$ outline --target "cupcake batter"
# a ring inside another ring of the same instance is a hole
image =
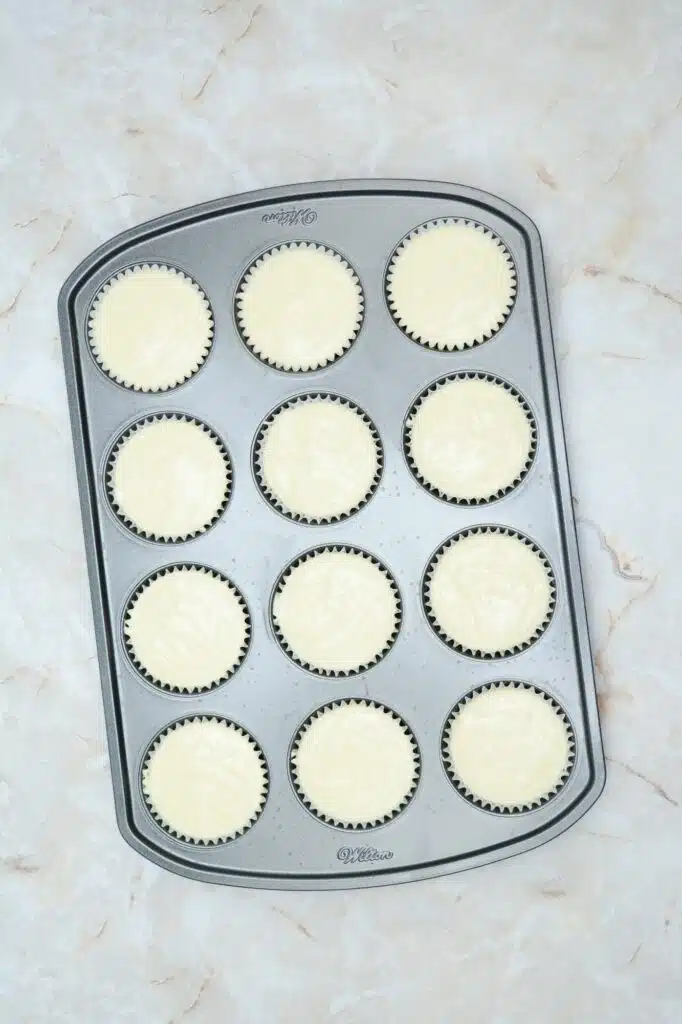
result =
[[[371,826],[396,813],[410,796],[418,777],[418,763],[415,745],[401,721],[388,710],[363,701],[354,700],[330,706],[306,726],[292,756],[293,773],[298,790],[316,813],[338,824]]]
[[[159,540],[181,540],[205,530],[215,519],[228,496],[230,479],[228,465],[216,439],[198,422],[178,417],[146,420],[130,433],[115,452],[109,482],[112,499],[120,514],[142,533]]]
[[[455,777],[478,800],[496,807],[522,809],[531,806],[552,794],[560,785],[568,773],[572,753],[568,727],[562,715],[546,697],[527,687],[502,684],[484,690],[465,703],[453,718],[446,736],[446,756]]]
[[[299,661],[322,673],[344,673],[355,672],[375,662],[393,641],[399,621],[399,602],[387,573],[365,554],[337,549],[323,549],[299,563],[284,580],[273,601],[273,619],[291,653]]]
[[[461,377],[446,382],[426,396],[411,418],[408,430],[407,450],[421,477],[432,487],[448,498],[456,500],[489,500],[519,479],[528,463],[532,447],[533,435],[530,420],[519,400],[501,384],[478,378]]]
[[[197,719],[183,721],[163,734],[148,756],[143,771],[143,791],[149,807],[164,826],[187,840],[204,843],[217,843],[236,837],[248,828],[262,809],[267,792],[267,773],[261,753],[253,740],[235,725],[220,719]]]
[[[362,311],[362,292],[357,277],[346,263],[333,251],[314,244],[297,243],[273,249],[260,258],[247,274],[237,295],[237,318],[247,344],[263,360],[283,370],[308,371],[328,365],[342,355],[352,343],[360,326]]]
[[[439,627],[447,637],[466,650],[491,654],[509,652],[531,641],[548,619],[552,601],[551,577],[540,555],[519,537],[498,531],[469,534],[455,541],[438,557],[427,584],[427,602]]]
[[[207,569],[181,566],[157,576],[134,597],[125,615],[124,630],[134,658],[153,679],[162,686],[185,692],[193,692],[210,687],[230,675],[240,663],[245,652],[249,635],[248,613],[236,590],[229,582]]]
[[[118,382],[137,390],[155,392],[175,387],[193,375],[205,360],[211,345],[213,323],[208,301],[195,283],[183,274],[169,267],[153,265],[142,265],[128,269],[111,280],[96,297],[89,321],[89,340],[94,353],[105,371]]]
[[[343,403],[326,399],[314,399],[296,403],[281,410],[266,430],[258,456],[265,488],[286,510],[307,519],[329,519],[347,515],[365,500],[373,486],[378,468],[378,446],[368,423],[356,409]]]
[[[516,288],[514,267],[507,251],[498,238],[488,230],[463,220],[447,220],[433,223],[416,232],[402,244],[389,268],[387,287],[390,308],[399,325],[415,340],[430,348],[453,351],[480,343],[499,329],[510,310]]]

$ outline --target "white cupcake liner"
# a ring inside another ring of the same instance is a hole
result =
[[[537,451],[537,425],[533,414],[527,401],[521,392],[502,378],[492,373],[481,371],[463,371],[452,373],[433,382],[421,392],[410,408],[403,426],[403,450],[408,467],[416,480],[424,489],[440,500],[453,505],[465,507],[491,504],[510,494],[523,482],[532,467]],[[410,452],[410,440],[413,421],[420,408],[429,397],[446,385],[456,380],[481,380],[501,387],[518,401],[529,423],[531,438],[527,459],[520,473],[506,486],[484,497],[451,496],[428,481],[421,473]]]
[[[269,605],[269,615],[275,637],[284,654],[294,663],[315,676],[335,679],[349,678],[363,673],[374,667],[386,657],[393,647],[398,637],[402,622],[402,598],[394,577],[383,563],[372,554],[354,545],[338,544],[326,544],[306,551],[289,564],[280,575],[273,589]],[[374,658],[353,669],[347,670],[326,669],[317,667],[299,656],[289,644],[275,619],[273,608],[275,598],[282,590],[288,578],[301,564],[325,552],[339,552],[358,555],[368,560],[382,571],[389,583],[396,602],[394,629],[388,641]]]
[[[367,414],[357,405],[345,397],[328,392],[309,392],[284,401],[269,414],[258,429],[252,448],[252,469],[258,487],[265,500],[280,514],[290,520],[313,526],[345,521],[353,516],[368,504],[378,488],[383,473],[384,461],[384,452],[382,443],[377,427]],[[283,504],[268,486],[262,470],[262,459],[264,444],[268,430],[282,412],[302,404],[318,401],[324,401],[341,405],[355,412],[369,429],[376,447],[377,468],[370,486],[363,499],[345,513],[322,517],[311,517],[292,511]]]
[[[534,685],[514,680],[501,680],[488,683],[477,687],[465,695],[453,708],[447,718],[441,737],[441,754],[443,766],[450,781],[458,793],[469,802],[479,808],[500,815],[515,815],[536,810],[557,796],[570,777],[575,764],[576,754],[576,743],[574,730],[567,714],[558,702],[545,691]],[[503,805],[481,798],[464,784],[459,778],[452,763],[449,751],[449,742],[451,729],[456,718],[465,705],[488,690],[510,688],[529,690],[548,702],[561,720],[566,729],[569,754],[565,769],[552,788],[532,801],[508,805]]]
[[[155,394],[164,393],[175,389],[189,380],[201,369],[212,349],[214,334],[214,316],[211,305],[204,291],[190,275],[166,263],[152,262],[144,262],[126,267],[108,279],[95,295],[87,315],[87,332],[88,344],[92,355],[100,370],[111,380],[123,388],[144,394]],[[199,294],[207,312],[207,328],[205,348],[200,358],[191,365],[185,374],[174,382],[155,387],[145,387],[120,375],[107,365],[98,348],[96,332],[98,310],[104,296],[122,280],[141,271],[150,270],[174,275],[183,280]]]
[[[252,624],[251,615],[246,601],[238,587],[224,574],[214,569],[196,562],[183,562],[167,565],[157,570],[146,577],[138,584],[125,605],[121,626],[121,634],[124,647],[131,663],[139,675],[146,681],[158,689],[184,697],[192,697],[215,690],[234,677],[245,661],[249,651],[252,637]],[[208,684],[188,690],[173,685],[153,675],[136,656],[133,645],[125,631],[125,626],[134,607],[141,594],[159,578],[169,574],[184,571],[195,571],[202,572],[226,584],[239,603],[245,615],[245,640],[233,665],[219,678]]]
[[[344,831],[362,832],[382,826],[393,820],[405,810],[414,797],[421,775],[421,754],[413,732],[403,718],[391,708],[380,702],[367,698],[356,698],[350,697],[330,701],[319,707],[302,723],[295,735],[291,745],[289,757],[289,772],[293,788],[299,800],[310,814],[323,823]],[[376,708],[390,715],[400,726],[409,740],[412,748],[414,760],[414,775],[411,787],[405,796],[389,813],[367,822],[350,822],[328,815],[315,806],[305,793],[299,783],[295,755],[306,732],[314,721],[333,709],[349,705],[356,705]]]
[[[263,750],[250,733],[237,723],[218,715],[193,714],[176,720],[159,732],[148,747],[143,758],[140,773],[140,787],[145,807],[155,824],[174,839],[192,846],[213,847],[226,844],[242,836],[251,829],[261,816],[269,794],[270,782],[270,773]],[[166,736],[174,730],[194,721],[209,722],[217,722],[245,737],[256,752],[262,769],[264,786],[260,805],[245,825],[229,833],[210,839],[197,839],[187,835],[168,824],[154,806],[145,789],[145,772],[151,757]]]
[[[556,582],[553,570],[549,559],[542,549],[526,535],[515,529],[491,525],[471,527],[460,531],[446,540],[438,549],[429,561],[421,583],[422,602],[427,621],[438,638],[452,650],[460,654],[477,660],[496,661],[514,656],[534,645],[550,625],[556,605]],[[469,536],[488,533],[498,534],[516,538],[531,549],[540,560],[548,575],[550,594],[546,616],[530,637],[523,642],[492,653],[463,645],[444,631],[437,619],[430,602],[428,585],[439,560],[446,551],[459,541]]]
[[[385,298],[390,315],[401,331],[414,342],[430,350],[445,352],[462,351],[481,344],[497,334],[509,318],[513,310],[518,290],[518,277],[514,261],[508,248],[491,229],[480,223],[466,218],[444,217],[425,222],[415,228],[399,242],[389,259],[384,281]],[[493,317],[488,327],[484,330],[473,335],[471,339],[454,345],[449,345],[425,338],[402,317],[392,294],[392,279],[395,262],[414,238],[433,228],[449,224],[460,224],[482,233],[498,246],[509,266],[511,277],[511,284],[509,296],[498,316]]]
[[[251,353],[263,363],[277,370],[292,374],[305,374],[315,372],[335,363],[350,350],[362,329],[365,303],[363,290],[358,275],[345,258],[333,248],[318,243],[301,241],[293,241],[274,246],[259,255],[249,266],[242,276],[235,294],[234,307],[234,314],[237,330],[242,340]],[[272,256],[284,250],[308,249],[324,253],[340,263],[348,273],[357,291],[358,305],[357,321],[352,332],[332,356],[319,361],[316,365],[301,369],[280,362],[269,357],[258,349],[258,344],[250,336],[242,314],[243,292],[253,274]]]
[[[222,439],[203,421],[193,416],[177,413],[160,413],[146,416],[134,423],[121,433],[113,445],[106,460],[104,476],[106,494],[112,510],[119,522],[135,535],[150,541],[165,544],[183,543],[202,535],[214,526],[223,515],[229,503],[232,491],[232,465],[228,451]],[[125,514],[117,502],[113,485],[113,474],[116,458],[128,439],[135,433],[149,424],[167,420],[175,420],[194,424],[211,437],[218,448],[225,464],[226,476],[226,486],[223,500],[211,519],[199,529],[178,535],[158,534],[142,529]]]

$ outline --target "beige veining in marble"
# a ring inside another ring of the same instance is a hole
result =
[[[4,0],[0,10],[0,576],[0,998],[3,1022],[172,1024],[413,1021],[501,1024],[678,1024],[682,1017],[682,647],[680,639],[682,390],[680,164],[682,156],[682,12],[675,0],[567,0],[562,4],[385,0],[173,0],[92,0]],[[55,308],[58,286],[74,265],[100,242],[136,222],[215,196],[290,181],[371,175],[421,177],[469,183],[502,195],[536,219],[544,239],[609,772],[606,793],[586,818],[558,840],[523,857],[467,874],[407,886],[349,893],[300,894],[250,891],[200,885],[160,871],[125,847],[115,828]]]

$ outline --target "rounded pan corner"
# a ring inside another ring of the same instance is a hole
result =
[[[334,183],[341,190],[356,188],[374,191],[384,190],[413,192],[423,194],[430,191],[451,199],[459,198],[479,203],[497,211],[516,224],[522,232],[526,234],[531,242],[541,244],[541,235],[535,222],[527,213],[506,199],[492,192],[471,186],[438,180],[400,179],[350,179],[340,180]],[[313,182],[301,187],[313,187],[323,183]]]
[[[214,873],[209,871],[203,871],[198,866],[167,854],[150,839],[137,829],[128,808],[123,801],[116,798],[116,823],[120,834],[127,845],[146,860],[174,874],[199,880],[221,882],[232,884],[233,880],[231,876],[225,877],[212,877]]]
[[[593,767],[586,785],[578,796],[555,816],[544,822],[542,826],[520,834],[511,843],[505,844],[509,849],[509,856],[526,851],[545,844],[574,826],[591,808],[597,801],[603,792],[606,781],[606,769],[604,759],[600,757]],[[504,859],[505,855],[498,847],[497,856],[490,857],[491,860]]]

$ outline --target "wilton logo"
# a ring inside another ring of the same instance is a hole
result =
[[[310,225],[316,221],[318,216],[316,211],[310,208],[294,208],[292,209],[282,209],[269,213],[263,214],[261,219],[263,223],[277,223],[282,226]]]
[[[379,850],[373,847],[367,846],[360,847],[342,847],[337,850],[336,858],[345,865],[361,863],[372,863],[378,861],[393,859],[394,854],[392,850]]]

